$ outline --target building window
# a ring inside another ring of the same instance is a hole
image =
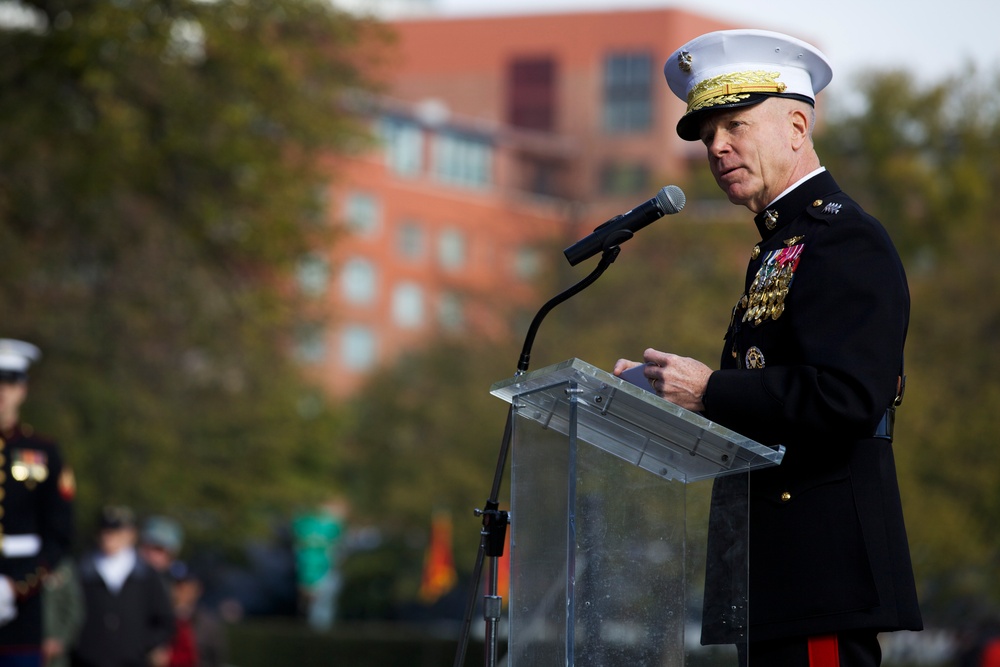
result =
[[[452,332],[461,330],[464,326],[464,311],[462,299],[456,294],[452,292],[446,292],[441,294],[438,303],[438,320],[442,328]]]
[[[444,183],[474,187],[483,187],[490,184],[492,177],[492,161],[493,153],[492,146],[484,139],[455,133],[445,132],[435,136],[433,142],[433,172],[436,178]]]
[[[367,193],[357,192],[352,192],[347,195],[345,206],[345,221],[348,229],[359,236],[372,236],[378,231],[381,213],[379,203],[376,197]]]
[[[366,259],[360,258],[354,258],[346,261],[341,274],[341,287],[344,298],[351,303],[362,304],[368,304],[375,300],[377,289],[377,272],[373,263]]]
[[[300,259],[296,268],[296,277],[300,290],[305,294],[311,296],[320,296],[326,292],[329,281],[329,262],[322,256],[316,253],[309,253]]]
[[[326,356],[326,350],[325,331],[322,325],[315,323],[301,324],[296,330],[295,341],[295,356],[300,362],[309,364],[318,363],[324,360]]]
[[[613,133],[644,132],[650,128],[652,117],[652,59],[649,53],[619,53],[606,56],[604,70],[604,126],[606,131]]]
[[[456,270],[461,268],[465,265],[466,259],[466,241],[464,235],[460,232],[456,230],[446,230],[438,237],[438,259],[441,266],[448,270]]]
[[[376,361],[376,340],[374,332],[368,327],[360,325],[350,325],[344,328],[341,337],[341,363],[345,368],[355,371],[363,371],[372,368]]]
[[[397,230],[397,247],[399,255],[403,258],[412,261],[418,260],[424,257],[426,250],[426,234],[421,224],[415,221],[407,221],[400,224]]]
[[[423,165],[423,132],[420,126],[414,122],[398,118],[388,117],[382,119],[379,125],[379,131],[384,147],[386,164],[394,173],[404,176],[416,176],[421,172]]]
[[[600,190],[603,194],[612,195],[630,195],[645,192],[650,188],[651,177],[649,168],[643,164],[615,164],[610,163],[602,165],[600,172]]]
[[[393,292],[392,301],[392,311],[394,322],[402,328],[415,328],[421,326],[424,321],[424,298],[422,288],[415,283],[408,282],[398,284]]]
[[[556,61],[550,57],[516,58],[508,65],[507,121],[511,126],[543,131],[551,131],[555,130],[556,110]]]

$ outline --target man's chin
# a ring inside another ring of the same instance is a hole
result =
[[[748,206],[749,198],[743,193],[737,189],[731,188],[724,190],[729,201],[733,204],[741,206]]]

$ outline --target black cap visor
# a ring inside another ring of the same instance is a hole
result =
[[[700,141],[700,125],[711,113],[752,106],[760,103],[770,97],[780,97],[788,99],[795,99],[813,105],[815,101],[803,95],[791,94],[751,93],[746,99],[702,108],[684,115],[677,123],[676,130],[680,138],[687,141]]]

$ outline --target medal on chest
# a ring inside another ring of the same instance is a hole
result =
[[[19,482],[25,483],[28,488],[32,488],[38,483],[44,482],[48,476],[48,463],[45,451],[29,449],[14,449],[11,453],[11,477]]]
[[[787,247],[773,250],[766,253],[742,304],[746,309],[741,321],[750,322],[754,326],[758,326],[767,319],[777,320],[784,311],[785,303],[805,244],[799,243]]]

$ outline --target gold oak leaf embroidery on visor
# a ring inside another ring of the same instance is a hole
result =
[[[787,88],[786,84],[777,80],[780,76],[780,72],[770,72],[759,70],[720,75],[706,79],[697,84],[688,94],[688,113],[704,108],[744,100],[754,93],[783,93]]]

